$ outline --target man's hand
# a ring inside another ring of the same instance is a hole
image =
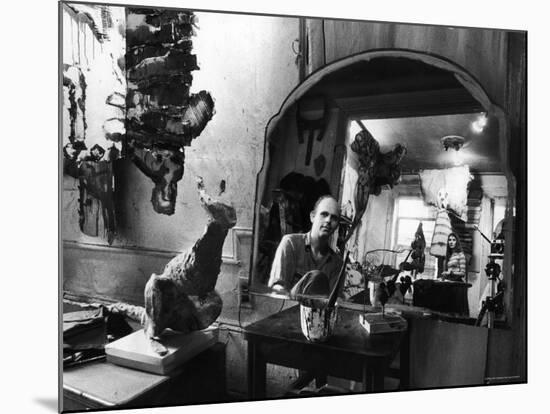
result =
[[[272,287],[273,291],[274,291],[277,293],[288,296],[289,295],[289,291],[283,286],[282,285],[277,283],[278,284],[273,285]]]

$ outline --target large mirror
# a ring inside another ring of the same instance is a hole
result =
[[[269,277],[278,247],[284,235],[310,232],[314,217],[311,213],[319,197],[329,194],[337,201],[340,214],[337,227],[329,241],[332,251],[349,256],[344,282],[341,286],[340,302],[355,306],[375,305],[374,283],[381,280],[395,284],[389,303],[437,313],[460,322],[485,324],[483,303],[487,296],[497,297],[496,322],[507,323],[506,307],[510,294],[503,286],[510,285],[512,246],[504,240],[512,240],[515,184],[507,169],[506,120],[501,110],[489,101],[481,86],[459,68],[430,56],[397,51],[357,56],[338,62],[307,78],[287,99],[267,127],[264,161],[257,183],[250,290],[253,294],[277,296]]]

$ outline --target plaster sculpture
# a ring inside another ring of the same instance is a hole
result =
[[[236,224],[236,213],[233,207],[216,200],[205,193],[202,179],[198,179],[198,188],[201,202],[209,217],[205,232],[197,241],[191,249],[178,255],[169,262],[161,275],[152,274],[145,288],[145,313],[143,325],[146,335],[154,341],[158,341],[165,329],[169,328],[179,332],[185,333],[206,328],[216,320],[222,310],[222,300],[215,290],[216,283],[222,260],[222,247],[229,230]],[[158,352],[162,354],[162,347],[158,347]]]

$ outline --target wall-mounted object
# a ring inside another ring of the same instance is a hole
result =
[[[65,29],[71,29],[71,42],[66,43],[63,56],[63,109],[62,113],[63,167],[64,173],[78,180],[79,196],[79,226],[81,231],[88,236],[104,238],[111,245],[116,232],[114,194],[115,188],[112,163],[121,156],[122,142],[125,134],[124,121],[125,117],[124,98],[126,91],[126,80],[119,59],[124,53],[125,40],[120,28],[124,23],[124,8],[99,5],[73,4],[63,3],[63,25]]]
[[[307,98],[299,101],[297,105],[296,117],[299,143],[302,144],[305,142],[305,135],[307,132],[307,145],[305,163],[306,167],[310,165],[313,148],[313,140],[316,133],[316,141],[322,141],[328,122],[328,104],[326,100],[322,98]]]
[[[155,184],[152,195],[153,208],[158,213],[170,215],[174,213],[177,193],[177,182],[183,177],[184,167],[184,147],[190,145],[192,140],[198,136],[212,117],[214,112],[214,101],[206,90],[190,95],[190,89],[193,78],[191,72],[199,69],[196,57],[192,52],[192,38],[197,27],[197,17],[190,11],[138,8],[127,8],[126,13],[126,32],[127,42],[126,61],[128,84],[126,121],[128,145],[134,161],[140,170],[146,174]]]
[[[314,161],[314,165],[315,173],[317,176],[321,176],[323,173],[326,166],[326,157],[322,154],[320,154]]]

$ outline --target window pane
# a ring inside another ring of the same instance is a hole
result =
[[[435,218],[435,213],[432,207],[426,205],[422,199],[418,198],[400,198],[398,201],[398,213],[399,217],[424,218]]]
[[[410,247],[411,244],[414,239],[416,231],[420,222],[422,222],[423,231],[427,246],[428,248],[431,244],[431,241],[433,233],[435,222],[434,220],[421,220],[417,219],[399,218],[397,224],[398,228],[397,239],[397,245],[406,247]]]
[[[437,262],[437,258],[429,253],[429,248],[426,248],[425,253],[425,258],[424,271],[422,274],[418,274],[417,277],[428,278],[433,278],[436,273]],[[407,250],[400,254],[396,254],[394,267],[398,267],[400,263],[404,262],[407,257],[409,253],[409,250]],[[409,257],[407,261],[410,263],[412,262],[412,259]]]
[[[500,221],[504,219],[505,215],[505,206],[503,205],[495,205],[494,207],[493,228],[493,233],[494,231],[495,233],[497,225],[501,222]],[[498,236],[498,234],[494,234],[494,238]]]
[[[436,273],[437,261],[435,257],[430,255],[429,251],[434,229],[436,212],[434,207],[425,204],[421,197],[403,197],[398,199],[396,215],[396,249],[408,249],[404,252],[395,256],[395,266],[397,266],[407,258],[417,229],[420,222],[422,223],[424,236],[426,243],[424,272],[416,277],[429,278],[433,278]],[[411,262],[410,256],[407,262]]]

